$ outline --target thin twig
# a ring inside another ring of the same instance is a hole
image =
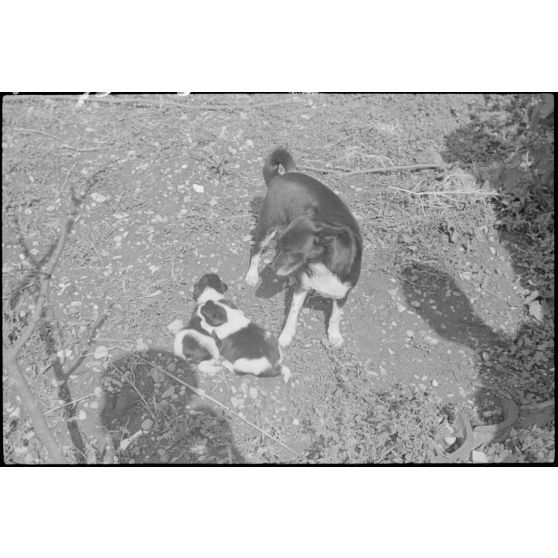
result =
[[[23,132],[30,133],[34,133],[50,137],[59,141],[63,141],[63,139],[50,133],[35,129],[22,128],[14,127],[13,130]],[[60,147],[80,152],[84,152],[97,151],[105,148],[100,147],[84,148],[79,148],[71,146],[63,143]]]
[[[451,191],[447,192],[433,191],[419,192],[393,186],[390,186],[387,188],[405,192],[409,194],[421,196],[426,195],[438,195],[447,196],[457,194],[477,195],[492,196],[499,196],[504,195],[499,193],[491,191],[487,192],[477,191]]]
[[[35,133],[49,137],[53,138],[59,141],[63,141],[62,140],[61,138],[50,133],[35,129],[23,128],[14,127],[13,130],[18,131],[29,133]]]
[[[184,386],[197,395],[210,401],[258,431],[266,437],[298,456],[298,452],[297,452],[250,421],[237,413],[216,399],[210,396],[203,390],[197,388],[182,380],[176,376],[153,363],[131,352],[132,356],[159,370],[179,383]]]
[[[422,164],[410,165],[403,166],[381,167],[366,169],[362,169],[348,170],[348,172],[340,172],[337,170],[344,167],[335,167],[337,169],[319,168],[304,166],[297,167],[302,170],[308,170],[316,172],[340,174],[344,176],[348,176],[360,174],[370,174],[387,173],[403,171],[411,171],[428,169],[445,168],[452,166],[451,164],[426,163]]]
[[[149,412],[154,420],[155,423],[159,423],[157,419],[151,410],[145,399],[141,393],[135,385],[130,379],[126,378],[127,381],[138,394]],[[113,364],[113,368],[117,370],[115,366]]]
[[[107,149],[103,147],[83,148],[78,148],[64,144],[63,144],[59,147],[81,152],[85,152],[98,151],[102,149]]]
[[[197,110],[244,110],[252,108],[264,108],[272,106],[287,104],[294,104],[292,97],[284,100],[249,104],[201,104],[199,105],[151,99],[134,98],[114,97],[108,96],[106,97],[89,97],[86,102],[98,102],[123,103],[141,105],[175,106],[182,109]],[[17,100],[39,100],[47,98],[58,100],[64,100],[77,101],[80,97],[69,95],[18,95],[14,96],[5,96],[4,100],[16,101]]]
[[[73,400],[69,402],[62,405],[56,407],[44,413],[44,416],[47,416],[52,413],[67,406],[71,405],[76,404],[86,399],[88,399],[95,396],[95,395],[96,394],[92,393],[90,394]]]

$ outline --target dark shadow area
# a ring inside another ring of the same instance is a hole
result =
[[[99,430],[109,434],[113,449],[120,463],[217,464],[236,464],[245,462],[234,443],[230,427],[219,407],[213,408],[191,391],[160,370],[166,370],[194,388],[198,385],[196,374],[185,361],[166,351],[152,349],[145,352],[130,353],[109,363],[101,380],[104,396],[99,412]]]
[[[553,396],[554,384],[553,374],[540,374],[536,367],[538,335],[537,326],[523,324],[514,339],[493,330],[478,317],[467,297],[448,274],[430,265],[420,264],[403,269],[400,278],[408,305],[440,336],[473,349],[476,354],[474,365],[481,385],[475,392],[476,405],[480,410],[493,402],[494,396],[506,394],[519,404],[526,398],[542,401]],[[521,358],[527,354],[534,355],[535,361],[522,362]],[[420,306],[411,303],[422,300]],[[425,303],[424,298],[434,302]]]
[[[489,353],[481,365],[481,373],[487,377],[507,373],[524,396],[531,394],[534,399],[545,400],[554,396],[554,372],[550,368],[554,359],[555,278],[554,213],[554,99],[552,95],[525,94],[495,95],[485,94],[483,105],[471,111],[469,123],[446,136],[445,160],[458,162],[460,166],[473,174],[479,183],[487,182],[501,195],[491,201],[495,212],[499,242],[509,254],[514,271],[526,293],[526,316],[515,340],[507,343],[508,361],[500,355],[495,361]],[[540,305],[540,319],[531,319],[531,304]],[[510,363],[518,364],[516,370],[510,371]],[[431,316],[424,316],[430,322]]]
[[[401,272],[401,279],[405,296],[409,305],[437,334],[450,340],[475,349],[487,346],[504,346],[507,342],[506,338],[486,325],[476,314],[469,300],[457,285],[452,277],[437,268],[427,264],[416,264],[405,268]],[[413,306],[413,302],[419,301],[424,298],[435,301],[431,303],[422,302],[418,308]]]

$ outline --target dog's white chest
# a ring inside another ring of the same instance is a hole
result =
[[[342,282],[322,264],[312,264],[310,267],[312,271],[312,275],[307,275],[305,272],[302,276],[303,287],[313,289],[320,294],[329,298],[339,299],[345,297],[350,287],[350,286]]]

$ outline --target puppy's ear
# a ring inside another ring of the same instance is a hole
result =
[[[221,279],[218,291],[219,292],[222,294],[224,294],[228,289],[228,285],[224,282]]]
[[[205,275],[200,278],[200,280],[194,285],[193,294],[194,300],[197,300],[199,297],[203,292],[207,286],[207,281],[208,283],[207,276]]]
[[[212,301],[208,301],[202,306],[200,310],[201,314],[209,325],[213,327],[217,327],[227,322],[227,314],[225,309],[219,306]]]

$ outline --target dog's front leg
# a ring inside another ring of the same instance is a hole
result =
[[[338,300],[334,299],[332,301],[332,310],[328,325],[328,339],[330,343],[333,347],[340,347],[343,345],[344,341],[339,328],[340,320],[342,313],[341,306]]]
[[[249,269],[245,277],[245,281],[250,286],[256,286],[259,280],[259,270],[258,272],[260,258],[261,254],[266,247],[275,235],[276,230],[273,230],[264,237],[265,238],[260,239],[260,232],[257,233],[255,244],[250,263]]]
[[[304,303],[308,291],[304,289],[293,291],[291,307],[284,327],[278,339],[279,344],[284,347],[290,344],[294,336],[296,329],[298,317]]]

